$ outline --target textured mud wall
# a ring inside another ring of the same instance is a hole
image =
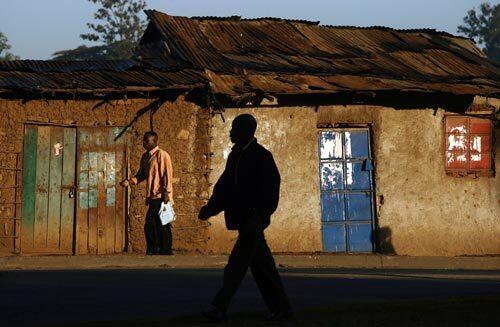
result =
[[[175,103],[165,103],[153,116],[154,129],[158,132],[160,147],[169,152],[173,160],[174,176],[175,207],[179,218],[174,224],[174,251],[203,252],[206,246],[206,226],[196,220],[197,210],[202,204],[207,195],[208,186],[206,178],[207,162],[209,116],[207,112],[179,98]],[[0,109],[2,116],[0,123],[0,151],[23,152],[24,125],[27,121],[78,126],[124,126],[133,120],[139,110],[150,104],[150,100],[113,101],[95,108],[97,101],[31,101],[24,104],[20,101],[0,100]],[[130,190],[128,244],[130,251],[141,252],[145,250],[145,244],[143,232],[144,217],[146,210],[144,199],[145,191],[143,184]],[[141,156],[144,151],[142,147],[142,134],[150,129],[150,115],[146,112],[130,127],[128,135],[130,172],[135,174]],[[12,239],[0,238],[0,253],[12,253],[14,248]],[[13,154],[0,153],[1,168],[15,165]],[[15,184],[12,172],[0,171],[0,184],[11,185]],[[0,235],[6,235],[13,232],[12,221],[0,221]],[[14,193],[10,190],[0,189],[0,203],[12,202]],[[12,206],[0,205],[0,216],[11,214]]]
[[[267,108],[265,109],[229,109],[224,112],[225,124],[219,116],[213,117],[212,138],[212,169],[211,178],[214,183],[224,168],[226,158],[232,146],[228,136],[232,120],[240,113],[250,113],[255,116],[259,124],[256,136],[259,142],[272,152],[282,177],[280,205],[272,218],[270,227],[266,230],[266,234],[270,248],[276,252],[292,252],[319,251],[321,247],[321,231],[319,203],[316,114],[313,108]],[[229,232],[225,230],[223,214],[211,219],[209,250],[213,252],[229,252],[237,235],[237,232]]]
[[[212,218],[210,227],[196,220],[197,211],[208,195],[208,169],[212,168],[209,181],[213,184],[222,171],[231,146],[228,136],[232,119],[238,114],[247,112],[255,115],[259,122],[257,136],[260,142],[273,152],[283,179],[280,205],[266,233],[272,250],[276,252],[300,252],[321,251],[317,139],[317,123],[371,123],[373,151],[376,167],[376,194],[379,199],[376,237],[381,251],[403,255],[471,255],[500,254],[500,183],[498,175],[500,167],[500,131],[496,130],[496,178],[459,178],[447,176],[444,171],[443,136],[443,111],[423,110],[402,110],[365,106],[340,106],[320,107],[317,111],[310,107],[280,108],[228,109],[224,114],[225,124],[219,116],[210,118],[208,112],[180,99],[173,103],[166,103],[154,114],[154,126],[160,137],[160,146],[171,154],[174,167],[175,204],[179,219],[174,224],[174,247],[177,251],[223,253],[230,250],[237,233],[225,231],[223,216]],[[23,151],[24,124],[28,121],[79,126],[124,126],[132,120],[138,111],[149,104],[150,100],[135,100],[111,102],[94,109],[96,101],[31,101],[27,102],[0,100],[0,167],[11,168],[16,166],[14,153]],[[145,251],[143,225],[146,208],[143,197],[144,185],[131,189],[130,200],[129,249],[133,251]],[[149,114],[145,114],[129,129],[130,171],[135,173],[142,152],[142,134],[150,128]],[[13,189],[4,188],[16,184],[14,170],[0,170],[0,218],[14,215],[15,205],[4,203],[19,202],[21,193],[15,200]],[[13,239],[0,237],[0,254],[14,252]],[[14,227],[11,220],[0,220],[0,236],[12,235]],[[209,168],[206,154],[211,151],[213,154]],[[210,121],[212,140],[209,145]]]
[[[232,119],[239,113],[251,113],[259,120],[260,126],[257,135],[260,142],[273,151],[283,178],[280,206],[266,234],[272,250],[278,252],[298,252],[321,251],[320,218],[317,142],[317,123],[370,123],[372,127],[372,142],[375,161],[375,176],[377,203],[377,228],[375,235],[379,251],[402,255],[439,256],[500,254],[500,154],[500,131],[496,130],[496,178],[449,177],[444,172],[443,133],[443,110],[438,110],[435,115],[433,110],[399,110],[369,106],[330,106],[320,107],[317,112],[311,108],[287,108],[229,109],[225,111],[226,124],[217,117],[213,119],[212,161],[213,172],[210,179],[214,180],[222,172],[225,154],[231,148],[227,136]],[[228,252],[237,234],[225,231],[222,216],[211,220],[209,249],[214,252]]]

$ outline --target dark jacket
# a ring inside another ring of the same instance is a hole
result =
[[[224,211],[225,213],[226,227],[230,230],[239,230],[247,219],[260,219],[263,228],[269,227],[271,215],[275,212],[279,201],[280,175],[271,153],[254,139],[243,150],[234,146],[228,158],[225,169],[214,187],[213,193],[207,205],[212,216]]]

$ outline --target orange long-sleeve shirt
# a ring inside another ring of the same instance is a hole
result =
[[[158,146],[153,149],[144,153],[141,159],[139,170],[130,180],[131,185],[136,185],[145,180],[146,182],[146,202],[151,199],[168,198],[171,203],[173,203],[173,187],[172,183],[173,175],[173,169],[170,155],[165,151],[161,149]]]

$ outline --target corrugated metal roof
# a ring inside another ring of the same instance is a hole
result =
[[[31,60],[19,60],[17,61],[0,61],[0,89],[15,90],[82,90],[105,91],[136,89],[189,89],[207,84],[205,76],[200,72],[190,69],[172,70],[164,66],[164,61],[107,60],[89,61],[53,61]]]
[[[179,66],[212,71],[211,76],[224,76],[225,82],[218,78],[210,80],[214,88],[234,93],[261,92],[286,93],[290,90],[279,79],[291,80],[291,76],[318,76],[325,89],[335,89],[337,85],[326,86],[329,80],[344,76],[355,76],[359,84],[350,83],[351,90],[376,90],[382,88],[374,81],[379,80],[401,81],[421,90],[450,92],[460,94],[464,92],[485,92],[479,94],[500,94],[500,66],[486,59],[482,53],[471,40],[430,29],[399,30],[383,27],[359,27],[323,26],[313,22],[275,18],[245,19],[238,17],[196,17],[192,18],[173,16],[151,10],[147,12],[152,25],[157,28],[164,44],[162,51],[165,58]],[[251,84],[252,75],[265,76],[266,83]],[[143,40],[144,47],[153,45]]]
[[[429,29],[399,30],[382,27],[359,28],[355,27],[323,26],[316,22],[271,18],[253,19],[209,17],[192,18],[172,16],[155,11],[146,11],[151,22],[137,52],[137,60],[55,61],[24,60],[18,61],[0,61],[0,90],[62,90],[119,91],[135,89],[155,90],[166,89],[189,89],[210,84],[213,93],[238,97],[259,94],[297,94],[363,91],[405,91],[442,92],[457,94],[500,96],[500,65],[487,60],[471,40]]]
[[[51,61],[41,60],[16,60],[12,61],[0,61],[0,71],[16,71],[39,72],[63,72],[86,71],[104,70],[113,71],[125,71],[134,67],[142,67],[142,63],[132,60],[96,60],[74,61],[59,61],[55,60]]]

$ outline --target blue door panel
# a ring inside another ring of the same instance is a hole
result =
[[[347,178],[346,176],[347,184],[347,189],[352,190],[371,190],[371,171],[364,170],[364,166],[365,166],[364,162],[346,162],[346,170]]]
[[[372,217],[372,201],[370,193],[349,193],[348,196],[348,213],[347,215],[349,220],[360,220],[371,221]]]
[[[345,221],[345,198],[343,193],[321,193],[321,200],[322,220],[323,222],[338,221]]]
[[[366,224],[351,224],[348,226],[349,240],[349,252],[372,252],[372,228],[371,224]]]
[[[369,157],[369,152],[368,131],[366,130],[358,130],[354,131],[345,131],[345,158],[365,158]]]
[[[338,159],[342,158],[342,132],[328,132],[323,132],[320,138],[320,145],[319,143],[320,151],[320,159]]]
[[[371,157],[370,149],[369,132],[368,128],[362,129],[339,128],[320,132],[319,137],[320,174],[321,204],[321,212],[323,247],[325,252],[371,252],[373,249],[372,232],[374,216],[373,209],[373,171],[374,167]]]
[[[332,162],[321,163],[321,187],[323,191],[342,189],[344,188],[343,167],[342,163],[338,162],[330,163]]]
[[[346,252],[346,242],[345,244],[346,234],[345,225],[343,224],[336,225],[330,224],[324,224],[322,228],[323,246],[323,250],[326,252]]]

